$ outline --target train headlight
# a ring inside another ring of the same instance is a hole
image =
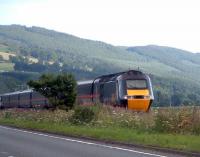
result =
[[[126,95],[122,98],[127,99],[127,95]]]
[[[150,97],[151,96],[148,95],[144,96],[144,99],[150,99]]]

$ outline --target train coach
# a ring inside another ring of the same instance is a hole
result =
[[[10,93],[7,93],[0,95],[0,108],[48,108],[50,106],[47,98],[46,98],[37,92],[32,90],[26,90],[22,91],[18,91]]]
[[[148,111],[151,105],[154,98],[151,82],[150,78],[148,75],[136,70],[130,70],[128,71],[106,75],[101,76],[93,80],[85,81],[78,82],[77,91],[77,103],[82,105],[86,105],[90,104],[99,103],[117,106],[120,107],[124,107],[128,109],[139,111]]]

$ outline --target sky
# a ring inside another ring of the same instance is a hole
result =
[[[140,46],[152,44],[179,48],[193,52],[200,52],[200,0],[0,0],[0,25],[19,24],[29,26],[39,26],[74,35],[83,38],[102,41],[119,46]]]

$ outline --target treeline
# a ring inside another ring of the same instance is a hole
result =
[[[122,70],[121,68],[118,68],[114,66],[109,66],[111,65],[105,62],[101,62],[100,60],[96,59],[91,60],[87,62],[87,58],[85,61],[83,56],[81,59],[75,60],[71,60],[71,61],[67,63],[58,61],[53,62],[45,61],[40,61],[40,60],[36,63],[32,63],[29,59],[28,57],[22,56],[11,56],[10,58],[10,62],[13,63],[14,63],[14,70],[17,71],[31,72],[46,73],[59,73],[63,72],[72,73],[75,75],[78,80],[83,79],[93,78],[103,74],[109,74],[111,70],[113,73]]]
[[[200,105],[200,91],[197,83],[195,86],[195,84],[189,83],[180,79],[168,79],[159,77],[151,76],[153,84],[154,95],[155,99],[153,105],[154,106],[159,106],[163,107],[168,106],[180,106],[184,105],[188,106],[189,105],[191,106],[196,105]]]
[[[15,71],[13,72],[1,72],[0,75],[0,94],[7,93],[7,92],[11,92],[15,91],[24,90],[28,88],[26,84],[27,82],[28,81],[32,79],[38,79],[40,75],[39,73],[27,72],[23,72]]]

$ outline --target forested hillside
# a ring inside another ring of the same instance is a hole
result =
[[[30,79],[37,78],[41,73],[52,72],[71,72],[76,76],[77,80],[90,79],[100,75],[131,69],[139,69],[151,75],[154,87],[154,91],[156,99],[154,103],[155,106],[184,105],[200,105],[200,55],[174,48],[151,45],[147,46],[125,47],[119,47],[98,41],[95,41],[79,38],[72,35],[62,33],[37,27],[28,27],[16,25],[11,25],[7,26],[0,26],[0,93],[17,90]]]

